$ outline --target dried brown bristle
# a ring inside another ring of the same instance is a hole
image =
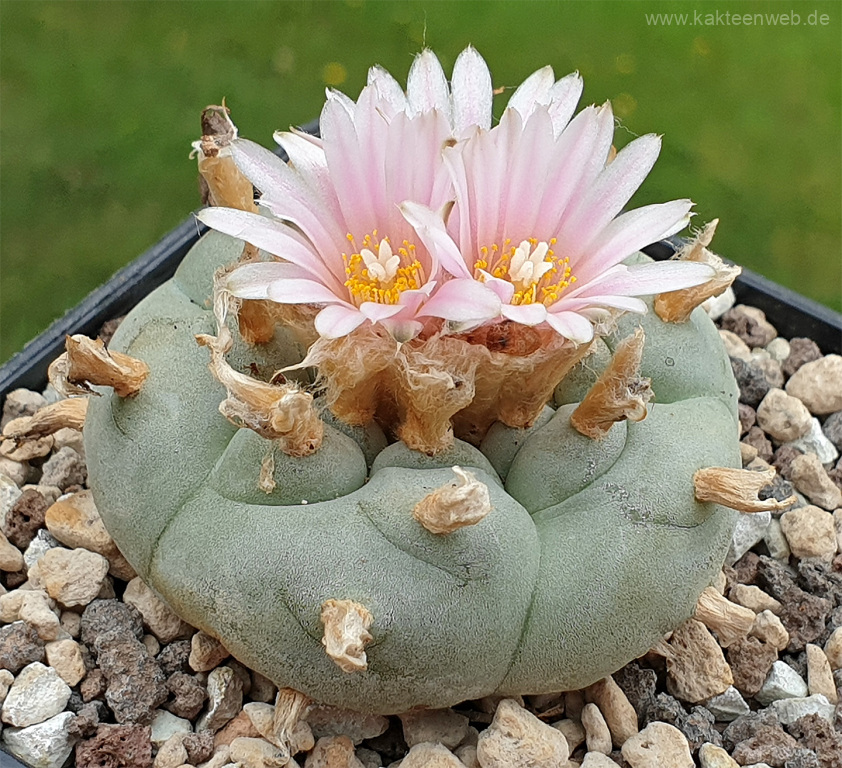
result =
[[[79,430],[83,428],[87,411],[88,397],[75,397],[64,399],[46,406],[37,411],[33,416],[16,419],[8,423],[3,430],[3,437],[8,438],[18,444],[39,439],[52,434],[64,428]]]
[[[368,632],[373,620],[371,613],[363,606],[351,600],[339,600],[329,599],[322,604],[321,619],[324,626],[324,634],[322,641],[328,655],[343,671],[350,673],[365,670],[367,666],[367,660],[364,648],[374,637]]]
[[[773,482],[776,472],[773,468],[759,472],[748,470],[720,467],[711,467],[698,470],[693,477],[695,496],[698,501],[718,503],[744,513],[752,513],[766,511],[783,511],[792,506],[797,500],[794,495],[782,501],[771,498],[763,500],[758,497],[759,491]]]
[[[94,340],[82,335],[66,336],[66,351],[49,366],[48,376],[51,384],[62,394],[68,396],[94,393],[90,385],[111,386],[119,397],[132,397],[138,393],[149,373],[149,368],[143,361],[118,352],[109,351],[100,339]]]
[[[413,517],[425,528],[433,534],[446,534],[467,526],[475,525],[485,518],[492,508],[487,486],[476,478],[474,474],[455,465],[452,469],[457,477],[456,481],[444,485],[427,495],[417,503],[413,511]]]

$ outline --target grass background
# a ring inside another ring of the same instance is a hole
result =
[[[319,114],[325,85],[334,85],[356,98],[369,65],[380,62],[404,82],[413,54],[428,44],[449,70],[460,49],[472,42],[488,60],[496,86],[515,86],[541,65],[552,64],[558,77],[578,68],[586,80],[582,105],[611,99],[618,117],[617,146],[647,131],[665,135],[661,159],[633,202],[638,205],[689,196],[697,202],[697,222],[721,218],[714,250],[837,310],[842,309],[842,98],[839,2],[724,0],[457,1],[313,0],[134,0],[51,2],[0,0],[0,360],[5,360],[64,311],[186,217],[198,204],[195,166],[187,157],[202,107],[226,97],[242,135],[271,146],[272,130],[307,122]],[[782,14],[794,10],[801,25],[734,26],[725,22],[724,13]],[[717,14],[719,24],[650,25],[646,14]],[[828,24],[809,25],[812,13],[826,14]]]

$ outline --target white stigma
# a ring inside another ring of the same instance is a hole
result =
[[[380,282],[385,283],[390,281],[394,278],[401,263],[401,258],[399,254],[393,254],[391,247],[387,239],[380,240],[377,254],[366,248],[361,249],[360,253],[370,277]]]
[[[545,257],[550,249],[546,241],[537,242],[533,251],[529,241],[523,240],[515,250],[511,258],[509,269],[509,276],[513,282],[518,282],[527,286],[538,282],[554,266],[552,261],[546,261]]]

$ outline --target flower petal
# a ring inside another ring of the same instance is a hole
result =
[[[425,206],[407,200],[399,206],[402,214],[413,227],[424,245],[437,261],[447,272],[455,277],[470,279],[471,274],[458,248],[447,232],[442,217]]]
[[[699,285],[711,279],[715,274],[713,268],[705,264],[679,261],[661,262],[628,266],[619,265],[603,278],[598,278],[588,285],[581,295],[585,296],[595,294],[625,296],[654,295],[658,293],[683,289]]]
[[[590,321],[575,312],[560,311],[555,313],[550,312],[547,316],[546,321],[556,332],[565,337],[578,344],[586,343],[592,340],[594,335],[593,327]]]
[[[363,302],[359,307],[359,311],[369,320],[374,323],[384,319],[393,317],[405,310],[405,307],[399,304],[389,305],[391,304],[381,304],[373,302]]]
[[[347,335],[361,325],[366,319],[359,310],[346,305],[334,304],[326,307],[319,312],[314,321],[316,330],[320,336],[330,339],[339,338]]]
[[[407,85],[407,95],[410,113],[415,114],[433,109],[438,109],[445,113],[450,121],[450,98],[446,76],[437,57],[431,50],[426,49],[415,57],[408,76]]]
[[[368,73],[367,82],[368,86],[374,86],[380,99],[389,105],[393,111],[391,115],[405,111],[408,105],[407,99],[400,85],[397,81],[389,72],[379,65],[375,65],[369,69]]]
[[[537,104],[546,105],[550,100],[550,92],[555,80],[552,67],[548,65],[538,70],[528,77],[516,90],[509,101],[507,107],[516,109],[525,120],[531,114]]]
[[[267,288],[267,298],[277,303],[292,304],[328,304],[343,300],[323,285],[312,280],[285,278],[270,283]]]
[[[471,322],[480,323],[500,316],[501,304],[500,299],[490,288],[472,279],[453,279],[439,286],[432,296],[418,313],[419,316],[433,316],[460,323]]]
[[[452,75],[452,108],[453,132],[457,137],[462,136],[472,125],[487,130],[491,127],[493,92],[491,76],[486,62],[472,46],[468,46],[457,56]]]
[[[547,319],[547,309],[542,303],[532,303],[534,304],[515,305],[504,304],[501,309],[501,314],[508,319],[521,324],[529,326],[538,325]]]
[[[554,84],[550,91],[549,113],[552,120],[555,135],[558,136],[568,124],[575,111],[583,90],[583,80],[577,71],[562,78]]]
[[[294,264],[282,262],[253,262],[244,264],[231,271],[225,278],[225,288],[238,298],[247,299],[267,299],[269,285],[275,281],[291,279],[306,280],[312,280],[312,274]]]
[[[196,217],[208,226],[236,238],[241,239],[307,270],[315,278],[324,284],[339,288],[332,274],[317,255],[294,238],[287,225],[260,215],[228,208],[208,208],[199,212]]]

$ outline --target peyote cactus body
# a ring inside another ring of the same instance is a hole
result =
[[[558,386],[554,402],[525,430],[494,424],[478,447],[459,442],[432,457],[387,440],[377,424],[350,428],[326,413],[322,446],[309,456],[291,457],[251,430],[237,429],[218,414],[226,390],[208,371],[208,350],[196,345],[195,334],[212,334],[217,326],[209,305],[215,270],[238,259],[243,242],[211,232],[190,252],[173,279],[146,298],[122,323],[110,347],[145,361],[151,373],[135,398],[120,398],[107,389],[91,403],[85,432],[90,481],[102,519],[134,569],[185,619],[219,639],[234,656],[276,682],[324,702],[368,712],[395,713],[417,706],[440,707],[491,694],[528,694],[580,688],[618,669],[691,615],[701,591],[710,584],[725,556],[735,519],[733,510],[694,500],[692,477],[703,466],[739,467],[735,382],[714,326],[699,308],[685,324],[664,324],[655,313],[621,318],[618,327]],[[641,373],[651,378],[656,400],[640,423],[617,422],[603,439],[589,439],[570,427],[570,414],[623,338],[638,325],[645,327],[646,341]],[[453,465],[461,466],[487,486],[491,510],[480,522],[444,535],[431,534],[412,515],[418,501],[454,479]],[[367,665],[347,672],[324,652],[322,610],[327,601],[351,601],[369,611]],[[301,360],[307,351],[281,326],[270,342],[249,346],[237,337],[229,361],[235,370],[259,372],[262,377]]]

